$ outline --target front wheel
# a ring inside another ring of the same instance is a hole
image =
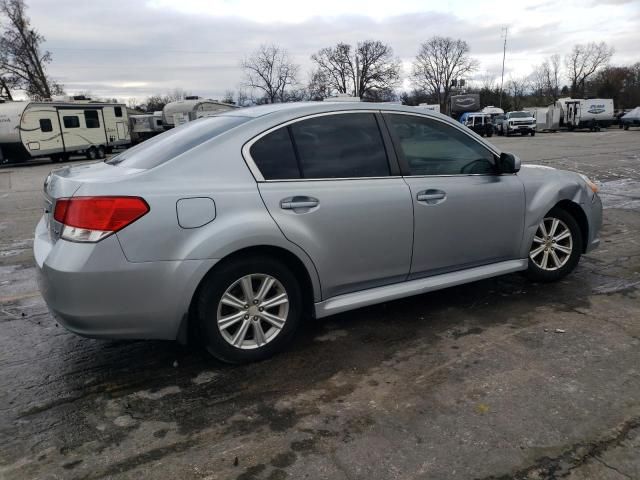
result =
[[[530,134],[531,136],[535,136],[536,131],[535,133],[535,131],[531,131]]]
[[[569,274],[578,264],[582,250],[582,239],[579,226],[574,217],[566,211],[559,208],[553,208],[539,224],[533,239],[529,254],[527,276],[534,281],[543,282],[550,282],[559,280]]]
[[[283,264],[266,257],[253,257],[233,261],[213,270],[200,289],[198,300],[197,315],[207,350],[218,359],[230,363],[245,363],[262,360],[271,356],[285,347],[292,339],[301,321],[302,313],[302,296],[298,281],[293,273]]]

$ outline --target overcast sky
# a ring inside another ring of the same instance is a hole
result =
[[[124,101],[132,97],[142,100],[152,93],[164,93],[178,87],[204,97],[219,98],[229,89],[236,90],[242,82],[241,59],[262,43],[276,43],[287,49],[293,60],[301,65],[301,79],[305,84],[311,67],[309,56],[319,49],[340,41],[353,43],[365,39],[378,39],[390,44],[403,62],[405,78],[420,43],[435,34],[465,39],[481,65],[477,78],[490,74],[499,77],[502,59],[501,27],[509,25],[505,77],[528,75],[533,65],[554,53],[566,54],[573,44],[603,40],[616,48],[613,63],[624,64],[640,61],[640,0],[530,0],[521,2],[484,0],[385,0],[322,0],[314,3],[301,0],[111,0],[104,2],[69,0],[27,0],[32,23],[46,38],[45,46],[54,56],[48,69],[50,74],[65,86],[67,93],[90,91],[94,97],[115,97]]]

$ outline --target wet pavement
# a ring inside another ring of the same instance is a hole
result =
[[[31,250],[33,229],[40,214],[42,183],[50,164],[0,168],[0,479],[81,479],[305,479],[640,479],[640,132],[611,130],[597,133],[579,132],[490,139],[502,148],[520,155],[523,160],[580,171],[601,182],[605,213],[601,248],[584,257],[575,273],[558,284],[534,285],[519,275],[501,277],[342,314],[307,326],[292,349],[266,362],[240,367],[219,364],[197,349],[156,341],[116,342],[82,339],[57,326],[37,293]]]

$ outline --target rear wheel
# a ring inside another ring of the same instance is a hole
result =
[[[104,159],[106,156],[105,149],[103,146],[99,146],[97,149],[97,157],[100,159]]]
[[[301,321],[302,309],[302,297],[298,281],[295,276],[285,265],[266,257],[250,257],[225,264],[216,269],[208,276],[199,292],[197,314],[207,350],[218,359],[230,363],[244,363],[261,360],[271,356],[285,347],[292,339]]]
[[[539,225],[534,236],[529,255],[527,275],[532,280],[542,282],[549,282],[556,281],[564,277],[574,270],[579,261],[582,250],[582,239],[579,226],[573,216],[561,208],[554,208],[547,214]]]
[[[535,136],[536,131],[535,133],[535,131],[532,131],[530,132],[531,136]]]
[[[97,149],[94,147],[90,147],[86,152],[86,158],[90,160],[96,160],[98,157]]]

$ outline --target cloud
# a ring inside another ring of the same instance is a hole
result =
[[[177,87],[206,97],[219,98],[229,89],[237,89],[242,80],[241,60],[263,43],[276,43],[287,49],[293,60],[301,65],[303,83],[312,67],[309,56],[321,48],[340,41],[352,43],[372,38],[388,42],[404,63],[412,62],[421,42],[436,34],[464,39],[469,43],[472,55],[481,61],[481,71],[494,73],[502,60],[501,26],[509,24],[507,69],[515,75],[525,75],[533,65],[552,53],[566,53],[573,43],[603,39],[616,47],[616,62],[632,61],[635,55],[628,39],[637,35],[633,17],[634,6],[608,7],[610,19],[603,27],[599,8],[575,10],[570,3],[552,12],[504,9],[502,1],[495,1],[495,9],[484,2],[469,3],[461,0],[434,3],[426,7],[416,0],[389,2],[358,0],[354,3],[335,0],[309,7],[306,2],[287,0],[275,6],[269,3],[269,10],[278,14],[269,19],[259,18],[260,8],[250,9],[250,0],[171,0],[88,2],[73,0],[28,0],[33,25],[46,37],[45,47],[53,53],[53,61],[48,69],[53,77],[64,84],[69,92],[90,91],[96,96],[142,99],[154,93],[163,93]],[[497,13],[490,16],[477,14],[478,9]],[[295,15],[286,13],[296,5],[299,9]],[[358,11],[375,12],[375,15],[361,15]]]

